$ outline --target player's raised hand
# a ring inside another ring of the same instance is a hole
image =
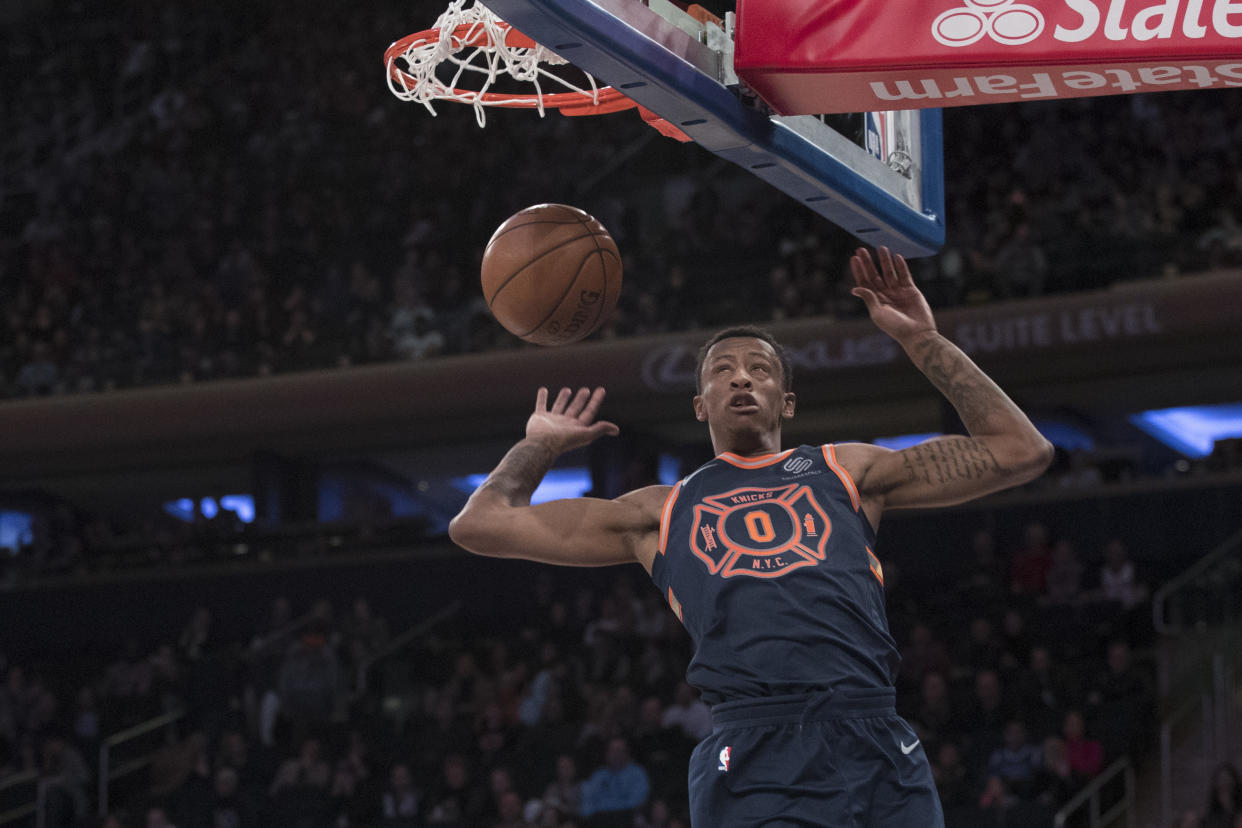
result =
[[[562,388],[550,406],[548,402],[548,388],[542,387],[537,392],[536,407],[526,424],[526,438],[548,444],[559,454],[588,444],[602,436],[615,436],[620,433],[617,425],[607,421],[595,421],[605,395],[605,388],[599,387],[593,390],[583,387],[575,393],[569,388]]]
[[[914,283],[908,265],[902,256],[893,254],[885,247],[880,247],[877,252],[879,263],[878,270],[869,251],[860,247],[851,258],[850,265],[855,284],[851,294],[863,300],[873,323],[900,342],[922,333],[936,330],[936,325],[931,309],[923,295]]]

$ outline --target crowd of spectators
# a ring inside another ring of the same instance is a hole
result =
[[[379,58],[388,42],[435,19],[437,0],[377,4],[363,16],[287,2],[188,7],[151,0],[127,0],[104,7],[75,5],[40,8],[3,27],[0,165],[0,396],[32,396],[423,358],[516,345],[489,317],[474,280],[481,248],[502,218],[534,201],[567,200],[592,210],[609,227],[624,252],[627,282],[619,312],[601,335],[613,337],[767,318],[862,313],[847,291],[844,262],[855,242],[787,198],[699,149],[659,138],[630,113],[586,119],[495,111],[481,133],[469,108],[440,105],[438,117],[390,97]],[[1158,276],[1242,263],[1242,95],[1228,90],[946,110],[950,238],[943,255],[918,264],[918,275],[936,306],[1102,286],[1121,278]]]
[[[711,714],[683,679],[689,641],[658,593],[626,569],[592,580],[569,570],[547,569],[508,607],[509,623],[468,634],[468,625],[448,624],[373,663],[393,636],[362,597],[340,614],[325,600],[296,618],[287,600],[276,599],[266,620],[248,635],[229,640],[218,634],[211,603],[195,610],[179,633],[130,643],[98,664],[6,664],[0,699],[0,776],[32,768],[51,784],[47,826],[297,828],[320,826],[477,826],[481,828],[687,827],[685,775],[693,746],[711,730]],[[936,587],[904,578],[897,562],[885,562],[891,624],[902,651],[897,706],[915,728],[930,758],[950,828],[1051,824],[1051,815],[1089,780],[1122,754],[1144,762],[1155,699],[1151,675],[1131,646],[1145,646],[1143,588],[1118,541],[1089,564],[1080,563],[1071,538],[1052,538],[1043,526],[1032,523],[1015,549],[998,549],[990,531],[982,529]],[[96,758],[101,738],[159,713],[185,709],[178,741],[159,749],[149,772],[114,782],[107,817],[94,821]],[[1223,781],[1221,801],[1236,809]]]

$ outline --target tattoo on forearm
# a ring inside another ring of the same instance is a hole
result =
[[[965,437],[952,437],[915,446],[903,451],[902,456],[908,482],[921,482],[938,485],[960,480],[977,480],[986,476],[1006,473],[986,444],[977,439]]]
[[[991,381],[961,350],[945,339],[935,336],[920,344],[913,357],[919,368],[945,396],[957,411],[963,423],[971,433],[984,430],[995,415],[1021,415],[1002,390]]]
[[[529,442],[522,442],[513,447],[505,456],[480,487],[480,490],[489,490],[503,497],[510,503],[519,504],[529,503],[530,497],[555,460],[557,455],[549,448]]]

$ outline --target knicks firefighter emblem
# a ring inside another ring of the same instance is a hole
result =
[[[706,498],[694,507],[694,519],[690,537],[692,551],[712,572],[726,578],[741,575],[771,578],[781,576],[801,566],[814,565],[825,558],[825,548],[831,529],[829,518],[808,487],[795,484],[776,488],[747,487]]]

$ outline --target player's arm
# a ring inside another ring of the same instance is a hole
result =
[[[598,566],[638,561],[650,568],[659,532],[659,511],[667,487],[648,487],[612,500],[574,497],[531,506],[530,496],[558,457],[565,452],[588,444],[601,436],[618,434],[617,425],[595,419],[604,396],[604,389],[581,389],[575,394],[563,388],[549,408],[547,388],[539,388],[535,410],[527,423],[526,438],[515,445],[473,494],[459,514],[450,522],[449,535],[455,543],[474,553],[486,556],[520,558],[563,565]]]
[[[953,505],[1027,482],[1042,474],[1053,458],[1053,448],[1015,403],[959,348],[939,333],[928,303],[914,284],[905,260],[881,247],[878,270],[868,252],[860,249],[850,262],[856,285],[852,293],[863,300],[873,321],[900,344],[914,363],[953,405],[970,436],[945,436],[899,451],[864,445],[841,446],[838,456],[855,477],[861,498],[875,509]]]

